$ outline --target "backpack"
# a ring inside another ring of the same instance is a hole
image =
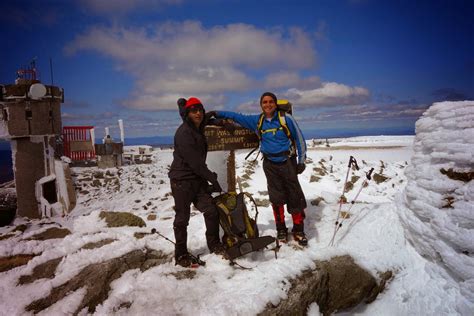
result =
[[[273,236],[265,236],[259,237],[259,233],[257,223],[258,211],[256,203],[252,196],[248,193],[244,192],[238,193],[232,192],[228,192],[215,197],[214,201],[218,209],[220,225],[224,231],[222,242],[226,248],[226,252],[230,260],[233,260],[248,253],[262,249],[276,240]],[[255,215],[253,218],[250,216],[245,203],[245,197],[248,197],[255,207]]]

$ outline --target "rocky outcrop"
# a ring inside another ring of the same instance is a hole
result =
[[[63,238],[72,233],[67,229],[63,228],[52,227],[42,232],[34,235],[24,240],[37,240],[42,241],[46,240],[53,239]]]
[[[33,273],[30,275],[24,275],[19,278],[18,284],[21,285],[28,284],[40,279],[47,278],[45,279],[50,279],[54,277],[56,269],[60,262],[62,261],[63,257],[59,257],[38,265],[33,269]]]
[[[126,212],[108,212],[102,211],[99,215],[100,218],[105,219],[108,227],[115,227],[130,226],[145,227],[146,225],[144,221],[139,217],[133,214]]]
[[[74,313],[75,315],[85,308],[91,313],[95,312],[96,306],[107,300],[111,282],[121,277],[124,272],[134,269],[139,269],[143,272],[153,267],[170,261],[169,257],[158,251],[146,249],[144,250],[134,250],[120,257],[116,258],[100,263],[92,264],[84,268],[74,277],[65,283],[52,289],[49,295],[33,302],[26,307],[26,311],[30,311],[37,313],[49,307],[71,293],[82,288],[86,288],[86,293],[78,307]]]
[[[2,272],[10,270],[19,266],[25,265],[32,259],[37,255],[35,254],[20,254],[12,256],[0,258],[0,272]]]
[[[374,301],[378,294],[384,289],[386,281],[392,277],[392,273],[388,271],[382,274],[379,282],[368,272],[357,265],[350,256],[341,256],[333,258],[329,261],[317,261],[315,269],[306,271],[296,279],[291,281],[291,287],[288,293],[288,297],[276,306],[268,306],[266,310],[259,315],[305,315],[310,304],[316,302],[320,308],[320,312],[324,315],[329,315],[335,312],[349,309],[363,302],[368,303]]]

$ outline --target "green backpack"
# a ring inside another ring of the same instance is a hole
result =
[[[259,250],[274,242],[275,238],[271,236],[265,236],[259,237],[259,233],[257,224],[258,210],[256,203],[252,196],[248,193],[244,192],[238,193],[230,192],[219,195],[213,199],[218,208],[220,225],[224,231],[222,240],[226,248],[227,254],[230,260],[237,258],[251,252]],[[255,207],[255,214],[253,218],[250,216],[245,203],[245,197],[248,197]]]

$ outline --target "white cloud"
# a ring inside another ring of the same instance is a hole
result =
[[[328,107],[341,105],[348,106],[360,105],[369,100],[370,94],[366,88],[358,87],[351,87],[346,85],[333,82],[327,82],[321,83],[318,77],[299,78],[297,75],[289,73],[270,74],[267,78],[266,85],[275,87],[291,85],[305,87],[313,87],[315,88],[303,90],[303,89],[292,88],[280,93],[275,93],[279,99],[288,99],[296,106],[301,109],[320,107]],[[240,104],[237,108],[238,111],[251,112],[260,111],[258,99]]]
[[[136,77],[135,87],[130,99],[123,103],[130,107],[151,110],[167,109],[174,106],[176,99],[169,103],[174,96],[209,95],[211,99],[218,99],[223,93],[243,91],[252,88],[264,87],[264,83],[252,78],[252,72],[256,70],[264,72],[268,69],[290,72],[311,67],[315,64],[316,54],[310,36],[301,29],[293,28],[286,31],[279,29],[263,30],[247,24],[234,24],[204,28],[199,22],[187,21],[180,23],[169,22],[148,28],[95,27],[77,37],[65,47],[65,53],[72,54],[86,50],[102,54],[115,60],[118,69]],[[287,84],[295,82],[304,86],[304,82],[318,81],[317,77],[298,80],[296,72],[287,79]],[[267,79],[270,85],[283,85],[285,78]]]
[[[287,98],[302,107],[316,107],[340,105],[354,105],[363,103],[369,100],[370,94],[368,89],[361,87],[351,87],[346,85],[333,82],[324,82],[320,88],[308,90],[301,90],[294,88],[289,89],[285,94]]]

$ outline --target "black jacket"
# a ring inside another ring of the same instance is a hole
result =
[[[173,161],[168,175],[171,180],[180,180],[203,179],[212,182],[217,181],[217,175],[209,170],[206,164],[207,150],[207,143],[204,134],[204,128],[205,122],[203,122],[198,130],[192,123],[185,119],[184,121],[177,130],[174,137],[174,144]]]

